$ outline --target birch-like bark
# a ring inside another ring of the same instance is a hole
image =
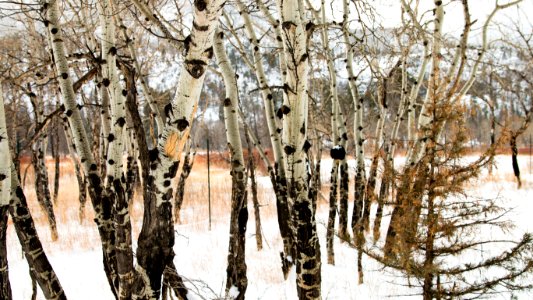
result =
[[[76,99],[71,78],[65,51],[62,30],[59,21],[59,10],[57,0],[44,1],[42,8],[46,16],[46,22],[49,38],[51,42],[57,78],[60,84],[62,101],[65,108],[65,115],[67,116],[74,144],[83,166],[85,176],[88,180],[89,184],[89,192],[93,207],[95,211],[95,221],[97,225],[102,243],[103,256],[104,260],[104,267],[108,281],[114,294],[116,295],[118,288],[115,284],[118,280],[118,276],[116,268],[116,260],[113,243],[114,235],[114,227],[111,210],[112,206],[109,199],[103,195],[103,186],[93,154],[92,155],[90,144]]]
[[[11,174],[11,166],[10,155],[7,154],[10,153],[8,135],[6,124],[6,121],[4,109],[4,103],[3,94],[2,83],[0,80],[0,153],[4,153],[0,157],[0,207],[7,206],[9,205],[10,194],[11,190],[11,182],[10,178]]]
[[[48,181],[48,172],[46,164],[47,138],[47,133],[39,136],[32,147],[32,164],[34,168],[35,178],[35,185],[36,197],[42,209],[45,213],[47,217],[50,229],[51,237],[51,241],[56,241],[58,238],[57,226]],[[36,94],[30,91],[29,90],[29,95],[34,111],[34,117],[38,125],[44,122],[44,102],[38,100]]]
[[[256,241],[256,245],[258,250],[262,250],[263,246],[262,229],[260,213],[260,206],[258,198],[257,184],[255,172],[256,164],[254,158],[252,145],[249,137],[246,133],[245,138],[247,145],[248,155],[248,159],[247,168],[249,172],[250,183],[251,187],[250,188],[251,192],[254,211],[254,215],[256,231],[255,233]]]
[[[307,37],[306,26],[303,19],[304,11],[303,2],[296,0],[278,0],[278,6],[281,16],[282,36],[285,60],[287,67],[287,74],[284,79],[283,141],[289,191],[289,205],[293,210],[293,220],[295,228],[296,258],[296,277],[298,295],[299,299],[321,299],[321,267],[319,241],[316,228],[315,211],[312,201],[309,197],[309,186],[307,178],[306,158],[305,147],[307,142],[308,97],[307,93],[308,67]]]
[[[150,151],[150,172],[146,186],[144,214],[142,228],[138,239],[137,262],[137,270],[143,283],[144,288],[139,291],[139,298],[155,299],[159,297],[161,289],[162,275],[165,267],[171,263],[173,258],[174,232],[172,217],[172,201],[173,191],[171,185],[171,181],[175,176],[179,166],[179,158],[186,142],[197,106],[207,66],[213,54],[213,37],[224,2],[220,0],[207,1],[203,0],[195,0],[194,5],[193,25],[183,68],[178,79],[178,86],[175,97],[168,109],[168,114],[156,148]]]
[[[355,109],[354,116],[354,130],[355,142],[356,172],[354,184],[354,206],[352,216],[352,228],[357,242],[359,241],[362,234],[361,221],[363,210],[363,201],[365,181],[366,176],[365,171],[363,144],[364,142],[362,120],[363,102],[359,97],[356,83],[356,79],[353,67],[353,48],[349,38],[348,25],[348,17],[350,13],[349,8],[349,2],[345,0],[343,2],[343,36],[346,47],[346,66],[348,73],[348,82],[351,96],[353,100]]]
[[[226,130],[226,134],[231,160],[232,194],[229,243],[226,285],[226,298],[231,294],[234,299],[244,299],[245,294],[248,283],[246,273],[245,250],[246,231],[248,218],[246,187],[247,181],[238,120],[238,111],[239,99],[237,83],[234,72],[224,48],[222,32],[217,32],[214,46],[214,50],[218,65],[221,69],[226,89],[226,97],[223,101],[224,109],[224,118]],[[235,289],[238,293],[236,296]]]
[[[19,182],[16,170],[14,165],[11,166],[11,197],[10,212],[16,231],[17,235],[22,247],[25,256],[32,271],[33,278],[37,281],[46,299],[67,299],[58,278],[49,261],[44,251],[36,230],[33,219],[28,208],[25,196]]]
[[[191,145],[190,141],[187,146],[187,150],[183,160],[183,166],[181,171],[180,176],[176,189],[174,196],[174,217],[176,223],[181,224],[181,218],[180,214],[185,194],[186,181],[190,174],[192,170],[194,162],[194,158],[196,153],[194,150],[191,154]]]
[[[293,264],[294,250],[294,227],[291,223],[292,218],[288,200],[287,182],[284,158],[282,148],[281,130],[276,123],[276,119],[273,94],[264,71],[262,53],[260,46],[260,42],[256,35],[251,19],[248,12],[248,8],[243,5],[242,1],[237,1],[243,19],[247,35],[253,47],[253,64],[255,73],[263,101],[270,138],[274,156],[276,180],[272,182],[277,191],[276,196],[276,202],[278,222],[284,246],[284,251],[280,253],[282,261],[282,270],[286,279],[290,269]],[[280,25],[278,21],[273,24],[275,30],[278,32]],[[263,12],[268,14],[268,10],[264,7]],[[282,46],[281,40],[278,40],[279,45]],[[282,56],[280,60],[285,60]],[[287,65],[282,62],[282,66]]]
[[[105,191],[106,195],[114,206],[114,213],[115,237],[114,246],[117,263],[118,283],[118,299],[131,299],[132,295],[131,288],[134,278],[132,240],[131,233],[131,225],[126,195],[123,154],[126,141],[126,113],[125,102],[128,91],[120,85],[117,64],[117,49],[115,39],[115,25],[112,17],[119,12],[112,0],[99,0],[98,5],[100,16],[100,25],[103,29],[103,34],[101,42],[102,57],[105,57],[102,64],[103,82],[109,94],[111,118],[111,131],[106,138],[108,143],[106,166]]]
[[[11,188],[11,167],[9,145],[4,108],[2,83],[0,80],[0,153],[2,153],[0,160],[0,299],[12,300],[12,296],[9,278],[7,255],[7,242],[6,238],[8,221],[8,212]]]
[[[11,288],[9,278],[9,273],[7,255],[7,239],[6,241],[7,233],[8,217],[8,213],[9,205],[2,205],[0,208],[0,299],[11,300],[12,296]],[[1,181],[9,180],[11,179],[3,178],[5,179]],[[3,107],[3,103],[0,103],[1,104]],[[3,201],[7,199],[2,199]],[[1,113],[3,114],[3,110]]]

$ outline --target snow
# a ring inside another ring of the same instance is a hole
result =
[[[421,296],[404,296],[416,294],[419,290],[408,287],[398,273],[384,269],[379,264],[363,255],[364,284],[357,285],[357,251],[347,244],[335,239],[335,265],[327,264],[325,239],[328,209],[325,200],[318,200],[317,228],[321,246],[322,260],[322,287],[323,299],[363,299],[367,300],[390,299],[419,299]],[[225,274],[228,244],[229,214],[227,218],[214,219],[212,230],[208,231],[207,218],[199,217],[193,222],[176,226],[175,263],[189,290],[188,299],[206,299],[223,298],[225,289]],[[86,224],[58,224],[61,236],[73,236],[66,246],[63,240],[53,244],[47,240],[48,228],[38,228],[47,254],[69,299],[113,299],[103,270],[99,236],[93,223],[87,220]],[[279,253],[283,247],[276,219],[272,216],[262,216],[264,247],[262,251],[257,251],[255,243],[255,224],[252,209],[248,225],[246,251],[248,286],[245,299],[297,299],[295,267],[291,269],[287,281],[283,278]],[[489,181],[486,174],[469,187],[469,193],[478,198],[498,198],[499,204],[505,207],[514,208],[508,216],[517,227],[505,233],[507,237],[517,238],[525,232],[533,232],[531,213],[533,209],[533,176],[529,156],[519,156],[523,184],[521,189],[517,191],[509,156],[499,156],[494,173]],[[31,285],[27,264],[24,260],[12,225],[10,223],[7,240],[10,277],[14,299],[29,299],[31,295]],[[323,184],[328,184],[331,160],[326,158],[322,163]],[[258,177],[259,190],[272,190],[269,177]],[[533,292],[514,293],[514,299],[533,299]],[[264,208],[275,205],[272,194],[264,194]],[[195,207],[184,207],[184,215],[195,215]],[[490,295],[491,299],[510,299],[510,294]],[[482,235],[497,238],[503,233],[483,231]],[[238,289],[232,286],[230,296],[238,295]],[[388,218],[384,217],[383,228],[388,224]],[[388,216],[391,210],[387,208],[383,215]],[[351,172],[356,165],[350,160]],[[400,166],[403,160],[399,158],[395,162]],[[382,232],[382,237],[378,244],[383,241],[386,232]],[[40,291],[37,299],[45,299]]]
[[[235,286],[233,286],[229,289],[228,294],[229,297],[234,299],[238,297],[240,293],[238,288]]]

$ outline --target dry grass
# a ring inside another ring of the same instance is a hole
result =
[[[72,161],[68,158],[63,158],[60,163],[61,173],[58,199],[54,206],[54,210],[58,226],[59,238],[58,242],[52,242],[48,225],[48,220],[45,213],[41,208],[36,199],[34,184],[34,170],[28,160],[22,160],[21,165],[22,174],[26,176],[24,191],[41,240],[46,247],[56,251],[89,250],[99,248],[99,237],[93,219],[95,215],[89,199],[85,208],[85,219],[80,223],[78,212],[80,207],[78,186]],[[188,227],[192,230],[204,231],[208,229],[209,207],[207,165],[204,155],[197,155],[193,169],[187,181],[181,215],[181,224],[176,224],[177,228]],[[212,227],[228,223],[229,219],[231,195],[231,178],[224,159],[219,156],[215,155],[215,159],[211,161],[211,205]],[[272,191],[268,187],[259,186],[258,195],[261,205],[261,216],[266,219],[273,218],[277,215]],[[134,240],[136,240],[142,224],[143,208],[141,196],[142,187],[138,186],[130,211],[132,222]],[[55,165],[52,159],[48,158],[47,163],[51,193],[53,194],[53,178],[55,170]],[[250,210],[250,218],[254,218],[252,208]],[[251,197],[248,202],[251,208]],[[10,227],[12,223],[10,219]]]

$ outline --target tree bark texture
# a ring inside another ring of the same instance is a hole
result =
[[[61,286],[60,282],[49,261],[45,253],[37,233],[33,219],[29,211],[24,193],[20,185],[14,164],[12,165],[11,182],[12,191],[11,196],[11,204],[9,209],[15,228],[18,237],[22,247],[24,254],[29,265],[33,270],[32,274],[39,285],[46,299],[66,299],[66,296]]]
[[[12,298],[11,286],[10,286],[8,265],[7,256],[7,242],[6,238],[8,221],[8,212],[9,206],[0,206],[0,299],[11,300]],[[4,106],[2,102],[0,105]]]
[[[117,265],[114,244],[114,229],[112,209],[112,204],[109,198],[104,195],[104,191],[98,168],[91,150],[90,144],[76,99],[68,65],[61,26],[59,22],[59,10],[57,0],[50,0],[44,2],[42,7],[46,17],[48,31],[51,42],[53,54],[57,75],[61,90],[61,96],[65,111],[69,124],[70,131],[75,149],[80,158],[84,171],[84,175],[88,179],[90,196],[95,213],[95,221],[97,225],[102,243],[103,256],[104,260],[104,267],[108,281],[111,287],[113,294],[117,296],[118,288],[117,284],[118,280]]]
[[[180,214],[184,198],[185,192],[186,181],[190,174],[192,170],[194,162],[194,159],[196,152],[191,153],[191,147],[189,142],[188,150],[184,156],[183,165],[178,183],[176,189],[174,196],[174,214],[175,222],[181,225],[181,219]]]
[[[236,295],[235,288],[238,293],[233,299],[244,299],[245,294],[248,282],[246,274],[245,249],[246,232],[248,217],[246,184],[247,180],[238,120],[238,112],[239,99],[237,83],[234,72],[224,48],[222,32],[218,32],[215,39],[214,50],[218,65],[221,69],[226,89],[226,97],[223,101],[224,109],[224,118],[226,130],[226,135],[231,158],[232,196],[231,207],[229,245],[228,256],[226,291],[226,295]]]
[[[256,164],[254,158],[252,145],[249,139],[248,135],[245,134],[245,138],[247,143],[248,151],[248,164],[247,164],[249,172],[250,184],[250,188],[251,192],[254,211],[254,215],[256,230],[255,234],[256,240],[256,245],[258,250],[262,250],[263,244],[261,219],[260,214],[260,204],[258,198],[257,184],[256,180],[255,171]]]
[[[303,20],[304,10],[303,3],[296,0],[279,0],[278,5],[281,16],[282,36],[285,60],[287,67],[287,74],[284,80],[284,103],[282,107],[283,121],[283,141],[289,191],[289,207],[292,207],[295,230],[296,256],[296,274],[297,290],[299,299],[321,299],[321,271],[320,250],[316,227],[315,210],[312,201],[309,196],[309,184],[306,163],[306,151],[308,120],[308,99],[307,90],[308,66],[307,39],[306,25]]]
[[[58,235],[55,214],[54,215],[53,204],[48,182],[48,172],[46,164],[47,138],[48,134],[43,134],[38,137],[32,148],[32,165],[34,169],[35,178],[34,179],[34,184],[37,200],[41,207],[47,217],[50,229],[52,241],[57,241]],[[44,103],[38,100],[36,95],[30,91],[30,98],[34,111],[34,115],[36,123],[39,124],[44,121]]]
[[[150,173],[146,183],[146,187],[143,223],[138,241],[137,258],[137,270],[145,287],[141,292],[140,298],[146,299],[158,298],[161,290],[162,276],[164,269],[173,259],[174,233],[171,202],[173,194],[171,181],[175,176],[179,166],[179,158],[187,140],[198,102],[207,66],[213,54],[213,37],[224,2],[220,0],[207,1],[203,0],[195,0],[194,5],[193,25],[191,33],[187,39],[186,55],[183,68],[178,80],[178,85],[175,97],[166,110],[165,124],[158,142],[157,148],[150,150]]]
[[[278,223],[284,247],[284,250],[280,254],[282,262],[282,270],[285,278],[287,278],[290,269],[294,263],[294,227],[291,223],[292,218],[288,198],[287,182],[284,158],[282,147],[281,129],[276,123],[276,117],[273,94],[263,67],[263,57],[260,42],[256,35],[247,7],[240,1],[238,1],[239,8],[243,19],[247,35],[253,46],[253,55],[254,69],[263,102],[265,108],[265,112],[274,158],[275,179],[272,183],[276,192],[276,202]],[[275,28],[278,34],[278,41],[281,41],[281,31],[279,31],[279,24],[276,23]],[[280,61],[285,61],[284,57],[280,56]],[[286,65],[286,63],[281,63],[281,65]]]

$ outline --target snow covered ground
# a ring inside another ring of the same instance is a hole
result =
[[[199,299],[217,299],[224,295],[226,261],[229,226],[229,195],[213,195],[214,200],[225,203],[214,204],[212,230],[208,230],[205,189],[201,180],[205,174],[194,169],[192,176],[199,176],[188,182],[187,192],[204,202],[200,205],[191,205],[193,198],[186,198],[182,215],[183,224],[176,224],[175,264],[179,272],[186,280],[191,292]],[[104,274],[97,231],[92,221],[85,221],[82,225],[76,220],[77,208],[70,199],[77,194],[60,195],[58,210],[60,241],[51,242],[44,222],[38,224],[38,230],[47,253],[69,299],[113,299]],[[322,299],[416,299],[420,296],[410,296],[420,291],[405,286],[404,281],[395,274],[383,269],[379,264],[366,257],[363,262],[365,275],[363,285],[357,285],[356,250],[337,240],[335,244],[336,266],[326,264],[325,240],[327,217],[327,203],[320,199],[318,216],[318,232],[322,249]],[[267,178],[260,178],[259,200],[262,204],[263,250],[257,251],[255,240],[255,228],[252,208],[248,226],[247,250],[248,280],[247,299],[297,299],[296,293],[294,267],[287,281],[283,279],[279,256],[282,245],[276,220],[274,202]],[[469,191],[477,196],[491,198],[500,197],[502,206],[515,208],[509,216],[517,226],[510,234],[518,238],[522,232],[533,232],[533,222],[530,215],[533,210],[533,177],[529,156],[519,156],[523,184],[520,190],[516,189],[509,156],[501,156],[497,158],[498,167],[490,179],[485,176],[472,184]],[[10,277],[14,299],[29,299],[31,295],[31,283],[26,262],[23,258],[13,227],[8,228],[8,253]],[[218,192],[230,190],[227,171],[215,170],[215,175],[220,184]],[[42,213],[36,204],[32,205],[32,188],[28,186],[27,193],[35,218],[40,221]],[[324,183],[329,179],[330,163],[326,159],[322,168]],[[533,292],[515,295],[516,299],[533,299]],[[63,178],[62,186],[75,183],[74,178]],[[138,217],[134,222],[134,234],[136,239],[140,222]],[[493,295],[493,299],[510,299],[510,294]],[[139,215],[140,205],[136,201],[133,216]],[[61,199],[69,203],[67,208],[61,205]],[[41,293],[37,299],[44,299]],[[92,215],[88,208],[88,216]],[[385,219],[384,226],[389,221]]]

